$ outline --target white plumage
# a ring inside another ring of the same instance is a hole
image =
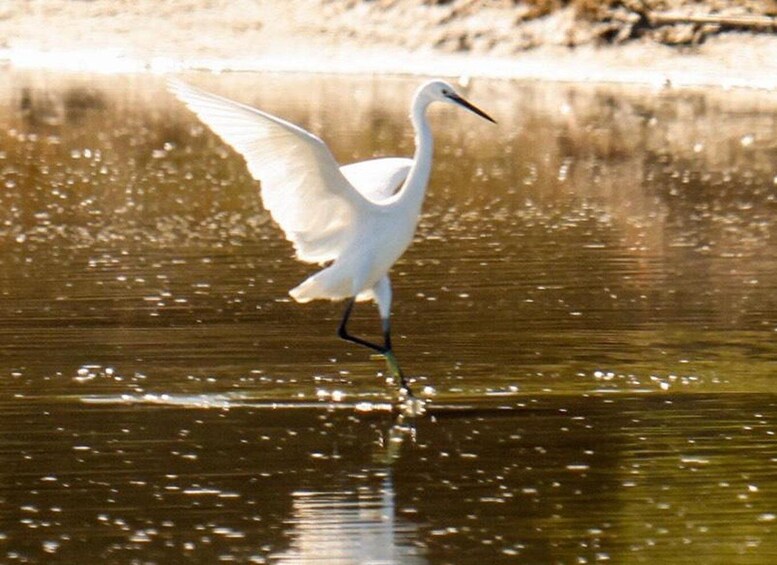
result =
[[[389,313],[391,301],[390,268],[412,242],[431,169],[433,141],[425,115],[427,106],[435,100],[462,106],[489,120],[493,120],[459,96],[448,83],[432,80],[418,89],[413,100],[411,118],[416,134],[415,159],[399,158],[374,159],[340,167],[322,140],[301,128],[257,109],[198,89],[173,79],[169,84],[170,90],[225,142],[242,155],[252,176],[261,182],[261,196],[264,205],[293,245],[298,259],[309,263],[330,264],[290,291],[290,295],[299,302],[321,299],[339,300],[349,298],[377,301],[387,342],[381,347],[348,335],[345,329],[352,302],[348,306],[340,331],[342,337],[390,355]]]

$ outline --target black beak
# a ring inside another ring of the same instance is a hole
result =
[[[452,94],[446,94],[446,97],[468,110],[489,121],[496,124],[496,121],[487,114],[463,98],[453,92]]]

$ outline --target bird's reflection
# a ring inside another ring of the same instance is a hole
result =
[[[370,470],[369,475],[383,477],[380,482],[360,484],[345,489],[319,492],[310,490],[292,492],[292,517],[289,521],[291,542],[288,550],[272,557],[273,562],[288,563],[395,564],[427,564],[422,545],[418,541],[418,525],[397,515],[392,463],[400,457],[405,440],[415,441],[415,427],[403,416],[399,416],[388,431],[377,442],[378,448],[374,456],[376,467]]]
[[[416,435],[416,429],[414,423],[415,418],[404,413],[400,413],[395,419],[392,426],[385,432],[380,434],[377,443],[378,448],[373,455],[373,459],[377,463],[389,466],[399,459],[401,455],[402,447],[407,439],[410,443],[415,443]]]

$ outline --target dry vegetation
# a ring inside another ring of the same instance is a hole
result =
[[[690,45],[702,43],[709,35],[725,31],[744,30],[771,33],[777,31],[777,0],[430,0],[408,2],[393,0],[352,0],[348,2],[325,0],[333,19],[353,35],[387,36],[388,30],[382,29],[381,22],[400,21],[409,29],[415,29],[420,22],[430,30],[431,46],[456,51],[493,51],[513,52],[545,45],[574,46],[588,44],[612,44],[644,39],[671,45]],[[423,34],[409,34],[400,41],[418,43]]]

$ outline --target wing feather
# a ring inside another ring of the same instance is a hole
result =
[[[340,170],[349,182],[364,196],[371,201],[378,203],[393,196],[406,178],[413,163],[412,159],[404,158],[378,158],[342,166]]]
[[[225,142],[242,155],[252,176],[261,182],[261,196],[264,205],[292,243],[300,260],[317,263],[336,259],[344,246],[349,232],[348,226],[373,205],[368,198],[355,189],[341,171],[330,151],[321,139],[303,129],[281,119],[246,105],[201,90],[176,80],[170,80],[169,90],[179,99]]]

